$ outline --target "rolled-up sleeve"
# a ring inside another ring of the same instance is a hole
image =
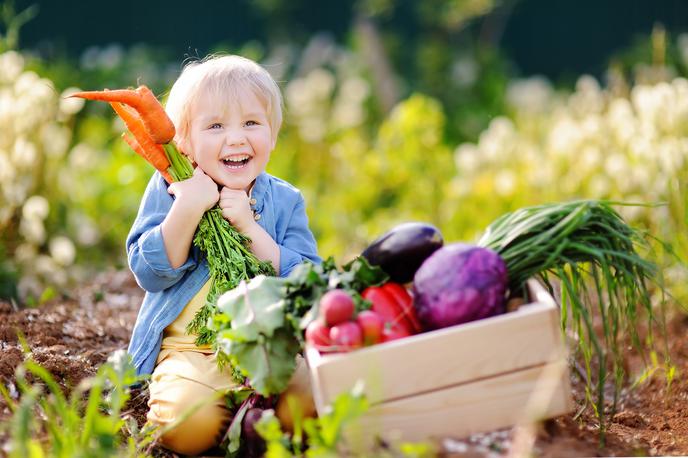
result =
[[[320,263],[321,259],[317,253],[317,245],[314,237],[308,225],[308,218],[306,213],[305,202],[300,192],[298,198],[292,212],[284,237],[278,244],[280,251],[280,277],[287,277],[294,267],[306,260],[309,260],[315,263]]]
[[[173,198],[167,193],[167,185],[160,174],[156,173],[151,179],[143,196],[136,219],[131,229],[126,241],[129,266],[135,277],[138,284],[145,290],[151,292],[161,291],[173,285],[182,278],[186,271],[196,266],[198,256],[195,250],[191,251],[190,255],[184,264],[176,269],[172,267],[167,256],[162,235],[161,226],[173,203]]]

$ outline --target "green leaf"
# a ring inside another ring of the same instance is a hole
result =
[[[364,414],[369,409],[369,404],[362,392],[361,387],[356,385],[351,393],[342,393],[336,398],[328,412],[316,419],[306,419],[304,422],[304,428],[309,438],[312,453],[328,451],[335,452],[337,444],[341,437],[342,431],[345,425],[349,424]]]
[[[276,330],[284,325],[284,309],[285,303],[282,297],[282,293],[284,280],[276,277],[267,277],[262,275],[256,277],[247,283],[243,282],[236,288],[222,295],[218,300],[217,309],[231,318],[231,332],[222,334],[222,338],[228,338],[237,342],[254,342],[258,340],[260,335],[271,337]]]
[[[234,457],[238,456],[241,444],[241,432],[243,419],[250,406],[246,401],[236,413],[227,432],[227,437],[229,441],[229,445],[227,449],[227,455],[230,457]]]
[[[267,448],[265,458],[289,458],[294,456],[292,452],[289,448],[290,443],[289,438],[282,430],[279,420],[275,416],[273,410],[266,410],[260,419],[254,426],[259,435],[266,441]]]
[[[267,396],[280,393],[285,390],[295,370],[296,364],[296,356],[299,350],[298,342],[290,332],[283,330],[279,330],[273,334],[270,339],[262,339],[257,342],[234,343],[231,347],[232,355],[237,364],[250,380],[251,385],[260,395]]]
[[[233,411],[239,408],[244,401],[254,392],[251,388],[245,386],[241,386],[227,392],[224,397],[226,405],[229,409]]]
[[[360,291],[370,286],[378,286],[388,281],[389,277],[379,266],[371,266],[366,259],[362,257],[359,257],[342,267],[344,271],[353,273],[353,277],[349,286],[353,289]]]

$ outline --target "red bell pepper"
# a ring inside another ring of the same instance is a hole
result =
[[[420,332],[421,328],[412,303],[412,298],[403,286],[390,282],[378,287],[370,287],[365,289],[362,293],[362,297],[372,303],[372,310],[382,316],[392,335],[400,336],[410,335]]]

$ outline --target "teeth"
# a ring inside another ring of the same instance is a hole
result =
[[[223,159],[224,162],[228,162],[239,163],[249,158],[248,154],[243,156],[236,156]]]

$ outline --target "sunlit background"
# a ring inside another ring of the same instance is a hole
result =
[[[345,262],[358,254],[369,242],[401,221],[418,220],[437,224],[448,241],[472,241],[500,214],[527,205],[580,198],[605,198],[664,206],[619,208],[629,222],[667,243],[649,254],[662,265],[667,280],[679,297],[685,296],[686,271],[680,261],[688,254],[686,189],[688,159],[688,2],[680,0],[631,1],[471,0],[350,0],[346,1],[274,0],[211,2],[156,2],[4,1],[0,5],[0,295],[31,304],[69,293],[71,287],[101,269],[126,267],[124,241],[152,169],[135,155],[119,137],[123,129],[107,105],[62,98],[68,91],[147,85],[163,98],[186,60],[217,52],[241,54],[261,62],[282,85],[287,119],[268,170],[302,189],[321,254]]]

